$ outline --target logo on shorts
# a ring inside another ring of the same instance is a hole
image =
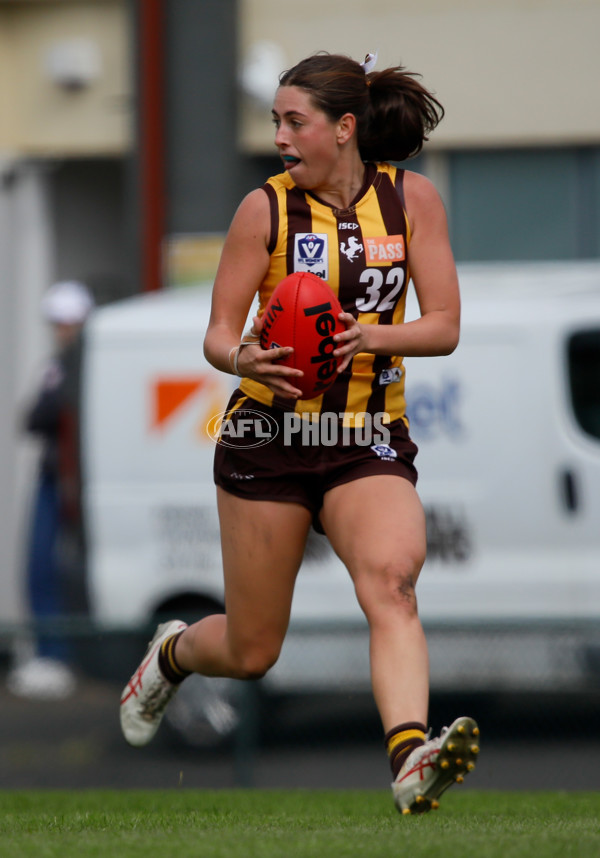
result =
[[[328,279],[328,238],[327,234],[299,233],[295,235],[294,260],[294,272],[310,272],[324,279]]]
[[[209,421],[206,428],[207,434],[217,443],[234,448],[253,448],[263,446],[269,443],[277,436],[279,429],[277,422],[269,415],[259,411],[248,409],[239,409],[218,414]]]
[[[382,461],[390,462],[394,462],[397,458],[397,452],[387,444],[376,444],[371,446],[371,448],[380,459]]]

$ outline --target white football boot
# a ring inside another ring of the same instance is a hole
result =
[[[429,740],[414,750],[405,761],[392,786],[396,807],[404,815],[424,813],[439,807],[439,798],[444,791],[454,783],[463,783],[464,775],[475,768],[475,761],[480,750],[478,739],[480,732],[476,722],[470,717],[460,717],[453,722],[451,726],[442,730],[440,736]]]
[[[157,731],[167,705],[177,691],[179,686],[168,681],[161,673],[158,662],[159,651],[162,644],[167,638],[187,628],[187,624],[179,620],[173,620],[159,625],[142,661],[124,689],[121,697],[120,714],[121,727],[125,738],[130,745],[140,747],[149,743]]]

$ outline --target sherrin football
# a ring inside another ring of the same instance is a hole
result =
[[[293,385],[302,390],[301,399],[312,399],[324,393],[336,379],[338,360],[332,354],[336,346],[332,335],[345,330],[345,325],[337,318],[342,309],[336,296],[326,282],[310,272],[297,272],[287,276],[276,286],[262,316],[261,346],[266,349],[291,346],[294,350],[290,356],[281,360],[284,365],[303,370],[304,376],[293,380]]]

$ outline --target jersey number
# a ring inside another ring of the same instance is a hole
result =
[[[366,297],[362,296],[356,299],[356,307],[361,312],[369,312],[374,311],[380,313],[394,309],[397,299],[401,293],[404,282],[405,272],[403,268],[397,267],[389,269],[385,278],[383,272],[378,268],[364,269],[360,277],[360,282],[366,284]],[[384,286],[393,288],[383,297],[381,291]]]

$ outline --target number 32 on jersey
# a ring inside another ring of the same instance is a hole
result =
[[[403,235],[369,237],[365,238],[365,255],[368,267],[362,273],[358,281],[366,285],[366,295],[356,299],[356,307],[361,312],[375,312],[380,313],[393,310],[402,293],[405,277],[405,271],[403,267],[391,267],[383,270],[374,266],[405,261],[405,244]]]
[[[360,312],[375,312],[380,313],[393,310],[402,293],[405,277],[405,268],[398,267],[388,269],[385,275],[382,270],[377,268],[365,269],[358,280],[366,286],[366,294],[357,298],[355,303],[357,308]]]

